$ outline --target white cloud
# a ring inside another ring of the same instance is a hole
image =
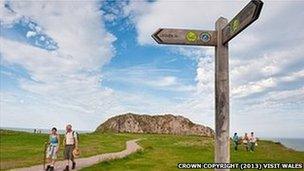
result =
[[[221,16],[231,19],[246,5],[247,1],[190,1],[192,2],[184,1],[174,1],[158,0],[158,1],[151,3],[143,1],[132,1],[124,7],[124,12],[126,16],[131,16],[137,30],[138,35],[137,39],[140,44],[150,44],[155,43],[151,36],[158,28],[186,28],[193,29],[214,30],[216,20]],[[264,1],[264,6],[260,21],[258,22],[267,22],[273,19],[272,17],[279,13],[284,7],[290,7],[292,3],[285,1],[272,1]],[[252,44],[252,40],[258,43],[259,39],[255,33],[250,35],[242,36],[243,41]],[[243,49],[245,44],[239,44],[238,48]]]
[[[235,58],[231,60],[232,64],[231,68],[232,82],[244,83],[244,80],[256,80],[262,77],[270,77],[277,74],[285,74],[286,71],[291,72],[287,69],[294,69],[289,66],[299,63],[303,62],[302,54],[303,52],[303,43],[295,47],[289,47],[285,49],[277,49],[274,51],[267,52],[261,56],[255,56],[255,54],[250,54],[251,58],[247,59],[240,59],[242,58],[235,59]]]
[[[116,69],[113,71],[111,71],[106,74],[105,79],[108,81],[126,84],[133,87],[138,88],[145,88],[157,90],[165,90],[173,92],[187,92],[187,93],[195,91],[195,87],[191,85],[186,83],[182,80],[175,76],[177,72],[181,72],[177,70],[162,69],[158,68],[151,67],[153,66],[143,65],[144,66],[138,65],[140,66],[136,66],[125,68]]]
[[[30,31],[28,31],[26,35],[27,38],[31,37],[36,35],[36,32]]]
[[[39,25],[45,33],[57,42],[60,49],[60,53],[71,56],[77,60],[81,65],[85,69],[91,68],[95,69],[108,62],[112,55],[113,49],[111,43],[117,38],[105,31],[104,26],[99,8],[101,4],[91,1],[88,3],[79,1],[72,3],[66,1],[40,2],[39,3],[32,1],[14,1],[9,4],[13,10],[20,15],[25,16],[31,19]],[[103,57],[97,57],[101,55]]]
[[[271,78],[267,78],[267,79],[260,80],[256,82],[251,82],[247,84],[239,86],[240,87],[232,88],[232,95],[235,97],[243,97],[256,93],[262,92],[266,89],[268,88],[275,87],[277,84],[275,79]]]
[[[301,71],[297,71],[290,74],[291,75],[284,76],[280,78],[282,81],[286,81],[286,82],[290,81],[294,81],[298,79],[304,78],[304,70],[299,70]]]
[[[177,78],[172,76],[168,76],[161,78],[162,79],[155,81],[157,82],[152,83],[155,84],[157,86],[162,86],[160,87],[167,86],[176,85],[177,83]]]
[[[38,125],[47,125],[52,119],[58,123],[75,122],[81,128],[94,128],[99,122],[110,114],[116,114],[124,112],[153,113],[168,113],[181,114],[197,122],[212,126],[214,122],[214,49],[196,47],[188,48],[175,46],[170,48],[173,55],[179,53],[197,62],[196,77],[197,84],[194,86],[179,78],[176,71],[163,70],[161,75],[158,68],[149,67],[139,68],[133,67],[110,72],[110,76],[100,74],[100,70],[112,57],[115,51],[112,45],[116,38],[105,30],[103,20],[113,21],[120,12],[113,9],[113,15],[107,14],[104,19],[99,10],[100,4],[92,1],[69,3],[65,1],[59,2],[33,2],[11,1],[11,8],[15,11],[1,10],[1,25],[9,27],[21,19],[34,21],[38,26],[31,25],[36,32],[41,32],[52,38],[58,45],[58,49],[51,52],[18,42],[2,38],[1,54],[7,63],[20,65],[28,71],[33,80],[20,79],[20,87],[26,91],[25,95],[15,94],[1,94],[1,118],[5,117],[8,123],[16,123],[16,118],[20,117],[25,119],[17,122],[25,124],[30,120],[19,113],[23,113],[34,117]],[[269,114],[268,121],[272,119],[285,126],[289,125],[275,116],[276,112],[281,115],[288,110],[284,107],[289,106],[288,111],[291,115],[299,114],[303,103],[303,89],[293,84],[303,78],[303,70],[295,65],[303,63],[303,44],[301,39],[304,34],[281,34],[285,30],[289,33],[304,29],[300,23],[288,24],[294,20],[285,20],[289,18],[296,19],[299,11],[293,4],[285,1],[276,2],[266,1],[260,19],[230,42],[230,62],[232,97],[231,101],[232,111],[232,122],[236,121],[239,130],[245,130],[258,125],[259,118],[255,114],[260,117],[264,114]],[[194,28],[199,29],[214,29],[214,22],[220,16],[224,16],[230,19],[245,5],[246,1],[214,1],[158,1],[154,2],[132,1],[128,5],[124,5],[124,16],[129,16],[134,24],[138,35],[137,40],[142,45],[154,44],[151,35],[158,27]],[[109,78],[120,83],[127,83],[129,88],[135,88],[136,91],[113,90],[101,87],[102,81]],[[180,97],[173,93],[169,99],[143,90],[147,88],[155,90],[164,90],[176,93],[183,93],[188,95]],[[266,124],[257,129],[269,128]],[[258,97],[246,98],[259,93]],[[290,40],[298,42],[295,47]],[[22,105],[22,110],[13,106]],[[297,127],[291,127],[291,131],[295,131]],[[251,114],[250,122],[246,117]],[[288,88],[281,86],[288,83]],[[34,105],[28,105],[30,100]],[[283,17],[279,21],[278,16]],[[141,86],[145,88],[136,89]]]
[[[163,76],[161,77],[155,78],[151,78],[142,80],[142,84],[143,84],[150,87],[163,90],[167,90],[179,92],[188,92],[195,91],[195,87],[194,87],[191,85],[187,85],[178,80],[178,78],[174,76]]]
[[[230,59],[230,76],[232,95],[231,101],[232,105],[232,115],[239,117],[238,122],[244,122],[245,118],[240,116],[243,111],[253,110],[249,114],[258,113],[269,114],[269,118],[273,118],[276,112],[282,113],[289,112],[282,108],[278,111],[273,108],[267,110],[263,107],[251,108],[252,103],[263,103],[263,96],[273,92],[279,96],[280,92],[293,92],[302,96],[302,90],[298,91],[298,86],[296,82],[302,82],[303,75],[301,67],[299,65],[303,64],[303,38],[304,34],[300,33],[296,34],[288,34],[299,30],[303,30],[303,24],[294,21],[300,21],[303,11],[300,7],[302,2],[280,1],[264,1],[264,6],[260,18],[254,23],[235,38],[229,43]],[[143,2],[139,3],[135,2],[131,2],[125,9],[125,15],[130,15],[138,34],[137,39],[138,43],[142,45],[156,44],[151,38],[151,34],[155,32],[158,28],[184,28],[213,30],[216,19],[221,16],[231,19],[248,2],[242,1],[217,1],[213,2],[209,1],[164,1],[160,0],[152,3]],[[176,111],[183,111],[193,120],[203,122],[207,119],[209,124],[214,120],[209,118],[214,114],[214,48],[184,47],[173,46],[172,50],[172,54],[179,53],[197,62],[197,94],[188,98],[184,103],[180,104],[175,107]],[[293,114],[299,113],[300,107],[303,101],[297,102],[293,101],[294,96],[289,96],[283,101],[294,104],[295,112],[290,112]],[[247,125],[239,125],[239,130],[247,130],[246,126],[256,126],[257,130],[262,131],[254,120],[258,117],[252,117],[251,121],[246,121]],[[274,98],[264,99],[270,103],[276,103]],[[290,127],[290,133],[298,128],[296,127]],[[275,119],[286,126],[289,124],[277,119]],[[258,93],[258,97],[252,96],[248,99],[245,98]],[[261,124],[261,128],[269,128]],[[206,111],[210,115],[203,115]]]
[[[10,27],[21,18],[21,15],[18,14],[14,12],[7,8],[5,8],[5,6],[7,3],[8,2],[3,0],[1,1],[0,2],[0,17],[1,15],[0,21],[1,25],[5,25],[6,27]]]
[[[94,1],[70,3],[66,1],[42,1],[38,2],[28,1],[12,1],[8,3],[13,12],[4,11],[8,9],[1,5],[1,11],[6,14],[1,22],[5,22],[5,27],[9,27],[19,20],[31,20],[38,24],[38,30],[49,36],[57,43],[59,48],[54,51],[49,51],[36,47],[4,38],[0,38],[1,44],[1,55],[6,64],[16,64],[24,68],[29,74],[32,80],[22,78],[18,80],[25,96],[35,96],[32,98],[26,98],[22,99],[26,105],[20,112],[20,105],[18,99],[8,103],[5,99],[12,95],[6,93],[2,94],[1,106],[4,108],[1,112],[1,120],[6,120],[5,125],[14,125],[20,122],[25,117],[41,119],[41,125],[51,122],[63,124],[64,123],[73,122],[79,129],[91,129],[103,119],[111,112],[121,111],[122,108],[116,103],[114,92],[110,89],[101,87],[102,76],[99,69],[111,59],[115,52],[112,44],[116,38],[105,30],[102,16],[99,10],[100,4]],[[36,32],[28,32],[26,36],[33,36]],[[23,126],[30,126],[30,122]],[[17,93],[15,97],[22,96]],[[81,122],[81,120],[87,120],[87,122]],[[33,98],[35,102],[30,103]],[[35,27],[33,24],[28,27]]]
[[[206,1],[191,1],[190,3],[187,1],[169,1],[161,0],[152,3],[144,2],[133,1],[124,9],[126,15],[131,14],[133,20],[136,24],[135,26],[137,30],[138,34],[138,42],[141,44],[149,44],[154,42],[151,37],[151,34],[155,32],[159,27],[179,28],[214,29],[214,24],[216,19],[221,16],[235,12],[240,7],[245,3],[239,2],[218,1],[214,2]],[[219,8],[227,6],[230,8]]]
[[[304,78],[304,70],[299,70],[301,71],[297,71],[293,72],[280,76],[271,77],[263,79],[253,82],[249,82],[245,84],[242,84],[238,86],[233,87],[231,93],[233,98],[236,98],[245,97],[249,95],[251,95],[255,93],[259,93],[264,91],[270,88],[272,88],[276,87],[281,84],[285,83],[292,82],[300,80]],[[291,90],[284,90],[281,92],[290,92]],[[295,92],[301,92],[303,91],[298,91],[297,88]]]

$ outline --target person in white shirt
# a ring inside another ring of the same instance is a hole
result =
[[[74,160],[73,151],[74,149],[78,149],[78,143],[77,134],[76,132],[72,130],[72,125],[68,124],[66,127],[66,132],[65,137],[63,143],[64,141],[64,146],[65,148],[64,153],[64,157],[66,160],[66,166],[64,170],[65,171],[69,171],[69,160],[73,161],[72,162],[72,169],[75,169],[76,165],[75,161]]]
[[[251,132],[251,134],[249,138],[249,142],[250,146],[249,144],[250,149],[249,147],[250,151],[252,151],[253,153],[255,145],[256,141],[256,137],[254,136],[254,132]]]

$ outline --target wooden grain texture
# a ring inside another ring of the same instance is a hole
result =
[[[233,38],[243,30],[256,20],[257,20],[260,14],[263,4],[264,3],[260,0],[251,0],[227,25],[223,28],[223,36],[222,43],[224,44],[226,43]]]
[[[163,28],[159,28],[152,36],[152,37],[157,43],[162,44],[183,45],[207,46],[216,46],[217,41],[216,36],[217,36],[215,31],[205,30],[195,30],[181,29]],[[203,35],[209,35],[210,39],[208,40],[202,39]],[[191,37],[186,37],[189,36]]]
[[[229,163],[230,159],[230,155],[229,120],[229,64],[228,47],[228,43],[223,45],[222,42],[222,34],[221,30],[228,22],[228,20],[222,17],[216,21],[215,27],[217,31],[217,45],[215,48],[215,163]],[[220,171],[226,170],[230,170],[228,169],[216,169]]]

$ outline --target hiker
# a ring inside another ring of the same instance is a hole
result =
[[[64,152],[64,157],[66,160],[66,166],[64,170],[65,171],[69,171],[69,162],[71,159],[72,163],[72,169],[75,169],[76,165],[75,160],[74,162],[74,157],[73,152],[74,150],[78,150],[78,139],[77,134],[76,132],[72,130],[72,125],[68,124],[66,127],[66,131],[65,135],[64,144],[65,149]]]
[[[234,135],[232,139],[235,152],[236,150],[237,152],[238,146],[238,144],[239,138],[237,134],[238,133],[234,133]]]
[[[54,127],[53,127],[49,136],[49,140],[48,143],[49,145],[47,149],[47,154],[46,158],[48,159],[48,163],[49,163],[47,166],[46,171],[53,171],[54,169],[54,165],[57,158],[58,150],[59,152],[60,137],[58,133],[57,134],[57,129]]]
[[[256,140],[257,140],[255,136],[254,137],[254,132],[251,132],[251,134],[249,138],[249,149],[252,153],[253,152],[256,144]]]
[[[243,143],[247,151],[249,151],[249,138],[247,133],[246,132],[243,138]]]

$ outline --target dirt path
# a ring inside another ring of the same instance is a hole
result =
[[[85,167],[87,167],[101,162],[104,161],[110,160],[123,158],[130,154],[134,153],[139,150],[143,148],[137,144],[137,141],[140,139],[134,139],[136,140],[131,140],[126,142],[126,149],[122,151],[118,152],[108,153],[97,155],[85,158],[80,158],[76,159],[76,169],[74,170],[79,170]],[[20,171],[39,171],[43,170],[43,165],[36,165],[34,166],[24,168],[14,169],[11,170]],[[57,161],[55,165],[55,170],[60,171],[62,171],[65,167],[65,162],[63,161]]]

